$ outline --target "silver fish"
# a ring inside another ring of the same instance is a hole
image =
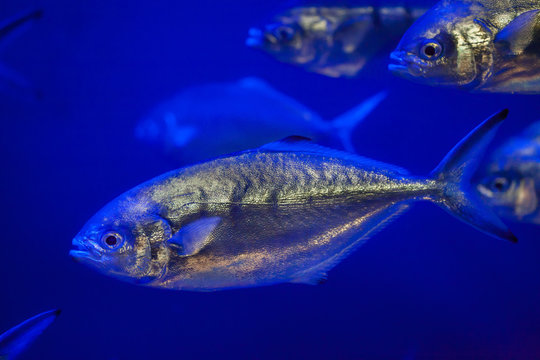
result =
[[[313,284],[324,278],[328,271],[414,201],[427,200],[435,203],[462,220],[495,237],[516,241],[511,232],[470,190],[469,180],[482,153],[508,111],[502,111],[485,121],[456,146],[428,177],[411,176],[405,170],[347,153],[315,145],[303,137],[293,136],[260,148],[226,156],[170,172],[140,185],[115,199],[89,220],[73,241],[74,249],[70,253],[74,258],[106,274],[134,283],[161,288],[203,291],[266,285],[289,282]]]
[[[307,70],[331,77],[356,77],[371,58],[386,51],[390,52],[405,31],[426,9],[418,7],[390,6],[381,7],[375,6],[352,7],[334,6],[306,6],[296,7],[276,16],[271,23],[262,29],[256,28],[250,29],[246,44],[251,47],[262,49],[282,62],[298,65]]]
[[[539,204],[540,196],[540,122],[537,122],[518,137],[512,138],[494,153],[486,170],[486,176],[478,183],[478,190],[487,201],[501,217],[521,222],[540,224],[540,208]]]
[[[37,315],[29,319],[0,335],[0,360],[13,360],[23,351],[57,318],[60,313],[60,310],[50,310]]]
[[[268,142],[293,134],[297,134],[313,138],[326,145],[343,148],[354,153],[351,137],[352,130],[386,97],[386,92],[380,92],[344,114],[331,121],[325,121],[317,114],[288,96],[279,92],[259,78],[245,78],[233,83],[217,83],[198,86],[187,89],[172,99],[161,104],[137,125],[135,132],[136,138],[161,146],[164,150],[187,163],[206,159],[227,153],[260,146]]]
[[[410,27],[391,56],[392,62],[388,67],[394,74],[425,84],[437,86],[456,87],[466,90],[479,92],[524,93],[536,94],[540,92],[540,1],[520,0],[441,0]]]
[[[26,29],[29,25],[42,17],[42,10],[37,10],[20,15],[0,23],[0,50],[4,47],[15,37]],[[32,91],[31,86],[25,78],[13,70],[0,63],[0,87],[5,88],[5,91],[21,90],[24,92]]]

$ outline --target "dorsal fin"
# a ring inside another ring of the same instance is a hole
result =
[[[384,169],[403,175],[407,175],[408,171],[400,167],[373,160],[350,153],[322,146],[315,143],[310,139],[306,137],[297,135],[293,135],[282,139],[281,140],[264,145],[259,149],[270,152],[293,152],[322,155],[335,158],[357,162],[366,167],[374,168],[383,170]]]

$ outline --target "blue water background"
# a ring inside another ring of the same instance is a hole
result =
[[[426,87],[388,76],[352,80],[327,78],[276,62],[265,54],[243,46],[248,28],[263,23],[280,4],[269,1],[63,1],[47,2],[7,0],[0,2],[0,20],[36,6],[45,10],[42,20],[4,49],[0,60],[24,75],[44,94],[35,102],[0,93],[1,149],[0,332],[37,313],[52,308],[62,308],[63,314],[20,359],[400,359],[540,359],[540,239],[538,227],[515,224],[510,226],[521,241],[516,245],[493,239],[456,220],[432,204],[419,203],[331,271],[327,283],[317,286],[292,284],[210,293],[175,292],[139,287],[110,278],[74,262],[68,256],[71,240],[88,218],[112,198],[142,182],[176,167],[175,161],[133,139],[134,124],[156,104],[189,86],[216,81],[232,81],[245,76],[259,76],[330,120],[381,89],[390,88],[389,98],[355,132],[354,139],[360,154],[405,167],[416,174],[427,174],[456,142],[488,115],[507,106],[511,114],[495,139],[498,143],[540,118],[539,96],[483,95]],[[208,142],[220,134],[207,133]]]

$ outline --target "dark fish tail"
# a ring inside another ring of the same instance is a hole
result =
[[[21,28],[26,24],[34,20],[40,19],[42,16],[42,10],[37,10],[25,13],[14,18],[8,20],[3,23],[0,23],[0,38],[3,38],[12,33],[17,29]]]
[[[6,332],[0,335],[0,359],[13,359],[17,356],[37,337],[53,322],[60,313],[60,310],[51,310],[37,315],[10,329]]]
[[[469,182],[479,163],[486,148],[493,138],[499,126],[509,113],[507,109],[491,116],[477,127],[455,146],[432,172],[432,176],[441,186],[441,191],[435,200],[440,206],[461,220],[484,232],[497,238],[509,240],[517,243],[517,239],[507,227],[478,196]]]

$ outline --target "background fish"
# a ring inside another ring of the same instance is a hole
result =
[[[409,28],[390,58],[395,62],[388,66],[394,74],[429,85],[457,87],[474,91],[521,93],[540,93],[540,1],[508,0],[481,0],[477,1],[465,0],[441,0]]]
[[[525,131],[518,137],[511,139],[494,153],[486,170],[487,176],[478,184],[478,189],[488,203],[492,205],[500,216],[516,221],[540,224],[540,210],[539,206],[540,194],[540,122],[537,122]]]
[[[16,37],[34,22],[42,17],[42,10],[37,10],[27,13],[26,13],[4,21],[0,23],[0,51],[13,39]],[[13,70],[0,63],[0,88],[7,92],[21,90],[25,92],[34,91],[31,86],[25,78]]]
[[[171,152],[186,162],[194,162],[223,154],[255,147],[292,134],[297,134],[314,138],[324,144],[344,148],[352,152],[354,151],[351,139],[351,134],[356,125],[364,119],[386,96],[386,92],[381,92],[363,102],[358,106],[332,121],[325,121],[315,113],[293,99],[275,90],[262,80],[255,78],[246,78],[234,83],[220,83],[198,86],[186,90],[171,100],[160,105],[147,117],[138,124],[135,133],[137,138],[163,146],[166,151]]]
[[[246,44],[251,47],[260,48],[281,61],[301,66],[307,70],[332,77],[356,77],[371,58],[378,54],[391,51],[405,31],[426,9],[421,7],[391,6],[336,6],[302,6],[292,8],[276,16],[271,23],[261,29],[255,28],[250,29]]]
[[[31,318],[2,334],[0,334],[0,360],[13,360],[39,336],[56,318],[60,314],[60,310],[50,310],[37,315]]]
[[[506,226],[470,192],[470,177],[482,153],[508,112],[504,111],[487,120],[474,130],[451,151],[428,178],[410,176],[404,169],[315,145],[301,137],[291,137],[253,150],[227,156],[170,172],[134,188],[107,205],[90,220],[73,240],[74,249],[70,253],[73,257],[109,275],[147,286],[192,290],[213,290],[291,282],[313,284],[324,278],[329,270],[415,200],[429,200],[439,205],[458,218],[495,237],[516,241]]]

